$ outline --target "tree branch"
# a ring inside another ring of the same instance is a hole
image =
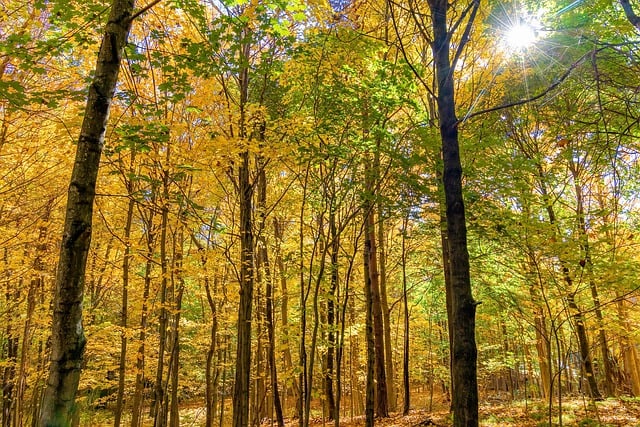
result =
[[[132,21],[134,20],[143,14],[162,1],[163,0],[154,0],[153,2],[146,6],[141,9],[135,13],[134,13],[130,19]]]
[[[588,58],[609,47],[605,46],[594,51],[590,51],[582,56],[569,67],[565,72],[543,91],[529,98],[503,104],[473,113],[468,114],[462,119],[458,121],[458,125],[471,118],[488,113],[497,111],[529,103],[538,100],[554,90],[569,77],[572,72]]]
[[[471,10],[471,14],[468,21],[462,36],[458,47],[456,51],[451,65],[451,69],[455,70],[458,61],[461,55],[464,48],[469,40],[469,36],[478,10],[480,5],[480,0],[474,0],[464,12],[458,21],[455,25],[452,34],[455,29],[462,21],[468,12]]]
[[[624,10],[625,14],[627,18],[634,27],[640,32],[640,17],[634,11],[630,3],[630,0],[619,0],[620,3]]]

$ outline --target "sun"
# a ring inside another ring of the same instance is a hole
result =
[[[534,26],[523,22],[519,22],[509,27],[504,34],[504,40],[507,46],[512,50],[521,51],[530,47],[537,41],[537,35]]]

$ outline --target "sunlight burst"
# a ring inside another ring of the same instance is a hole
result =
[[[505,34],[505,42],[512,50],[522,50],[526,49],[535,43],[537,36],[536,32],[533,26],[525,23],[519,23],[510,27]]]

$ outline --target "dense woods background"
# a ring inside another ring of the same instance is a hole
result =
[[[548,423],[562,423],[563,400],[582,395],[591,403],[608,397],[631,398],[640,396],[638,281],[640,66],[638,5],[627,0],[582,2],[357,0],[347,1],[164,0],[152,3],[0,0],[0,365],[3,427],[42,424],[52,409],[50,359],[58,361],[63,338],[52,330],[54,311],[71,320],[60,295],[65,286],[79,292],[71,298],[82,311],[86,349],[78,327],[73,355],[81,370],[75,407],[68,408],[69,423],[177,426],[184,408],[200,407],[195,424],[244,426],[296,417],[302,427],[318,417],[333,423],[366,413],[365,420],[451,401],[456,425],[477,425],[477,402],[540,400],[548,412]],[[99,167],[94,201],[79,204],[93,207],[92,220],[74,237],[66,190],[89,188],[89,179],[71,180],[75,154],[87,141],[87,121],[97,126],[91,150]],[[69,236],[89,244],[84,280],[64,281],[63,255]],[[532,24],[534,44],[508,43],[513,25]],[[112,94],[102,87],[102,64],[120,72]],[[90,112],[91,98],[112,103],[103,109],[106,128]]]

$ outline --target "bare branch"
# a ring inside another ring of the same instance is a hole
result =
[[[458,47],[456,51],[451,65],[451,69],[455,70],[458,61],[464,48],[469,40],[469,36],[479,8],[480,4],[480,0],[473,0],[472,4],[465,10],[458,21],[454,27],[454,30],[462,21],[471,8],[471,14],[468,21]]]
[[[462,123],[471,118],[481,115],[529,103],[538,100],[554,90],[569,77],[572,72],[588,58],[597,53],[609,47],[605,46],[594,51],[589,52],[580,57],[578,60],[571,64],[569,68],[547,88],[541,92],[529,98],[503,104],[473,113],[468,114],[462,119],[458,121],[458,124]]]
[[[146,6],[141,9],[135,13],[134,13],[130,19],[132,21],[134,20],[143,14],[162,1],[163,0],[154,0],[153,2]]]

